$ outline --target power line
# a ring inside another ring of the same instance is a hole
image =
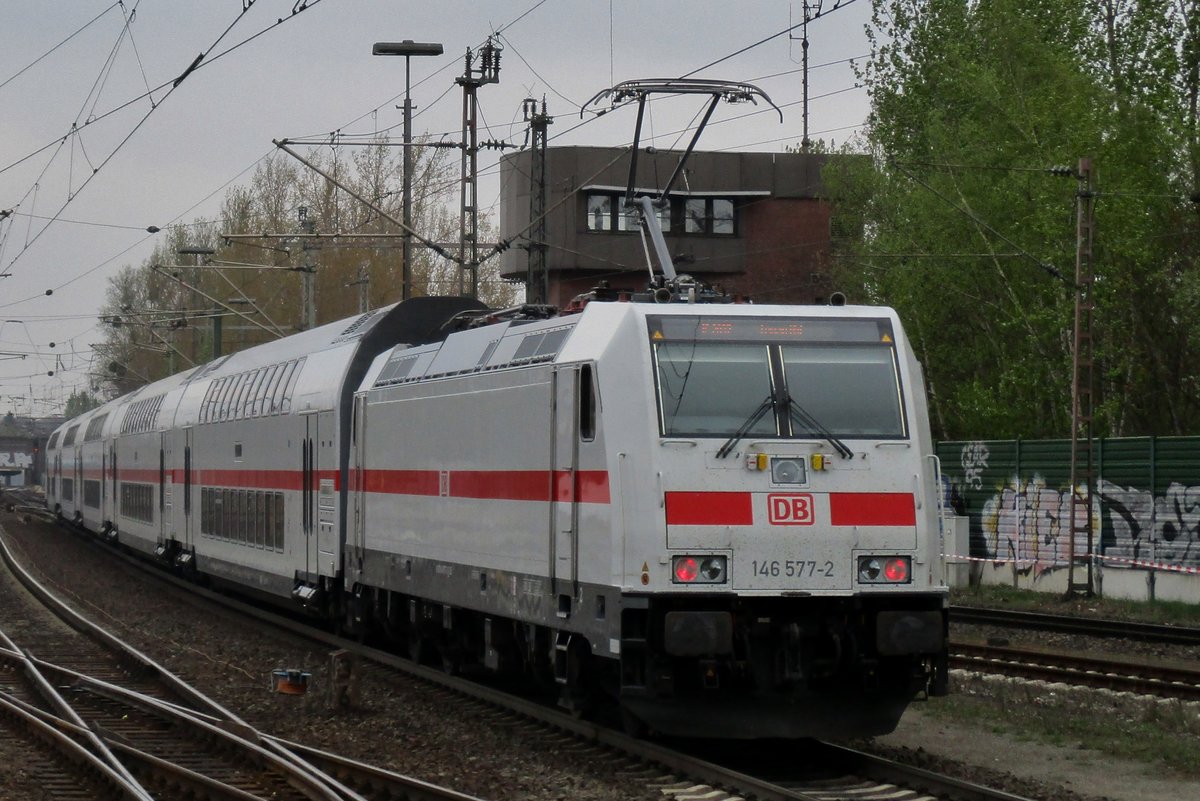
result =
[[[185,70],[171,83],[171,87],[157,103],[152,102],[151,107],[109,154],[88,176],[76,191],[71,193],[49,222],[38,231],[11,260],[4,271],[8,273],[21,257],[56,221],[61,214],[79,194],[94,178],[123,148],[156,110],[178,87],[189,75],[202,66],[207,53],[214,50],[251,8],[253,4],[243,4],[242,10],[209,47],[207,51],[201,52]],[[290,19],[294,19],[296,15],[319,4],[323,0],[309,0],[294,7],[291,17],[281,18],[252,36],[218,54],[214,59],[224,56]]]
[[[118,0],[98,14],[82,26],[52,47],[52,48],[0,83],[0,89],[52,54],[103,17],[122,3]]]

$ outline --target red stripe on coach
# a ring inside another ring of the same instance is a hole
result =
[[[435,470],[366,470],[364,491],[378,493],[419,496],[440,496],[481,500],[498,500],[544,502],[570,502],[608,504],[610,500],[608,473],[602,470],[576,470],[573,489],[570,471],[521,470],[453,470],[445,472],[446,486],[442,486],[442,472]]]
[[[848,526],[852,525],[867,526],[915,526],[916,520],[914,497],[909,493],[831,493],[829,497],[830,523],[835,526]]]
[[[369,492],[420,496],[436,496],[440,494],[438,473],[434,471],[410,470],[391,470],[372,469],[364,471],[364,491]],[[353,480],[354,471],[351,471]]]
[[[750,493],[738,492],[666,492],[666,521],[668,525],[714,525],[747,526],[753,524],[753,509]]]

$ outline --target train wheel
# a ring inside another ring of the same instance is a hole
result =
[[[430,640],[421,633],[418,629],[415,628],[409,631],[407,642],[407,650],[409,658],[416,664],[420,665],[426,663],[431,656],[432,644]]]
[[[451,676],[456,676],[461,673],[463,662],[460,654],[453,644],[444,643],[437,646],[443,672]]]
[[[628,736],[640,739],[646,737],[649,731],[647,724],[625,707],[623,704],[620,709],[620,720],[622,729]]]

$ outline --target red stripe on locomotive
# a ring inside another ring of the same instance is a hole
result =
[[[748,526],[753,524],[752,497],[750,493],[740,492],[666,492],[666,521],[668,525],[725,525]]]
[[[908,493],[831,493],[829,497],[830,523],[835,526],[916,526],[916,513],[913,495]]]

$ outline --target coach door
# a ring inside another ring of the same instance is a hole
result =
[[[303,423],[301,445],[301,527],[303,536],[305,557],[305,570],[311,577],[319,573],[318,543],[315,534],[314,513],[315,481],[317,454],[314,444],[318,435],[318,422],[316,414],[307,414],[302,416]]]
[[[171,530],[173,509],[172,505],[174,480],[170,465],[173,465],[171,440],[168,432],[160,433],[159,472],[159,539],[160,543],[171,537]]]
[[[577,400],[579,394],[580,370],[577,365],[554,369],[551,382],[553,398],[551,445],[552,453],[550,484],[550,510],[551,526],[550,549],[550,571],[558,601],[558,614],[565,617],[570,613],[572,600],[577,594],[578,538],[578,519],[577,476],[579,457],[579,407]]]
[[[189,427],[184,429],[183,477],[182,498],[184,521],[184,547],[190,550],[193,546],[193,538],[196,527],[193,522],[193,514],[195,510],[192,502],[193,486],[197,476],[194,464],[194,429]]]

